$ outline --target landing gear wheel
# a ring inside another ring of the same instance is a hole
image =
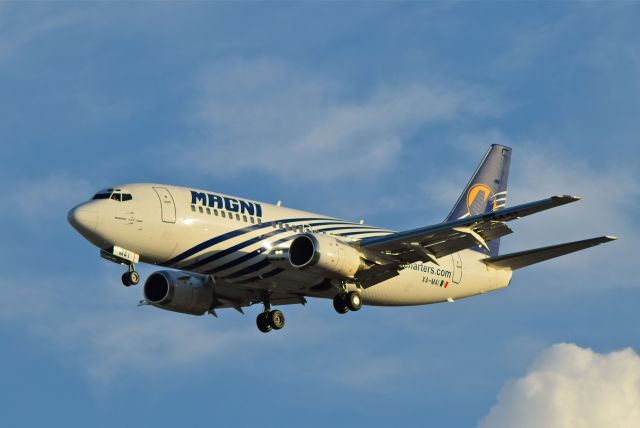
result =
[[[129,281],[132,285],[136,285],[139,283],[140,279],[140,275],[134,270],[129,272],[128,273],[128,277]]]
[[[125,272],[122,276],[122,281],[124,285],[128,287],[128,286],[135,285],[139,283],[140,278],[139,274],[135,271],[128,271],[130,272]]]
[[[258,315],[256,319],[256,323],[258,328],[261,332],[266,333],[270,332],[273,328],[271,324],[270,323],[269,316],[269,312],[263,312]]]
[[[344,314],[348,312],[349,308],[343,298],[343,295],[339,294],[333,298],[333,305],[335,310],[340,314]]]
[[[361,308],[362,304],[362,300],[361,297],[358,292],[354,291],[350,291],[352,292],[347,293],[345,297],[344,298],[345,303],[349,310],[353,311],[357,311]]]
[[[268,314],[269,323],[273,329],[278,330],[283,328],[285,324],[285,319],[283,313],[279,310],[273,310],[268,313],[269,315]]]

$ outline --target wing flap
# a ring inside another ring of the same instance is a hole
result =
[[[519,252],[488,258],[481,261],[489,266],[503,269],[514,270],[574,252],[578,251],[617,239],[617,237],[605,236],[595,238],[567,243]]]
[[[399,275],[400,265],[396,263],[383,265],[378,265],[366,270],[359,272],[356,277],[358,282],[362,287],[367,288],[391,278]]]

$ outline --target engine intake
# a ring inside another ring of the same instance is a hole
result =
[[[208,311],[212,306],[214,297],[212,284],[206,281],[206,277],[191,275],[183,272],[175,271],[157,271],[149,276],[144,285],[144,296],[147,302],[152,305],[160,308],[177,312],[195,315],[201,315]]]
[[[353,278],[357,271],[364,266],[360,253],[352,247],[335,238],[325,235],[307,233],[300,235],[293,240],[288,251],[289,262],[295,269],[308,269],[318,271],[323,274],[332,276],[338,278]]]

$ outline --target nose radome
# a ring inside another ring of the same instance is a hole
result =
[[[98,213],[94,210],[80,205],[69,211],[67,218],[72,227],[82,234],[93,233],[96,229],[98,221]]]

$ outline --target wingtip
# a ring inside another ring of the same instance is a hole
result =
[[[604,239],[608,240],[606,241],[611,241],[618,240],[618,237],[616,236],[606,235],[608,236],[604,236]]]
[[[581,200],[582,198],[578,196],[572,195],[555,195],[557,196],[552,196],[551,199],[556,200],[564,204],[565,203],[570,203]]]

